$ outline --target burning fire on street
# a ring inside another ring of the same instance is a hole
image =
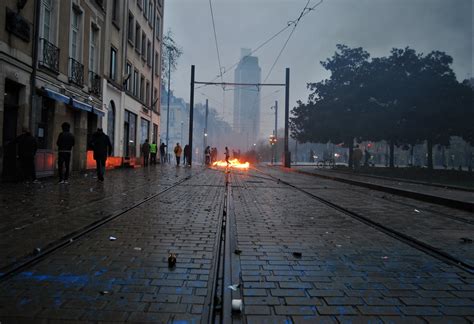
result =
[[[226,161],[220,160],[213,163],[212,165],[218,167],[227,167],[237,169],[248,169],[250,165],[249,162],[245,162],[243,163],[238,160],[239,159],[230,159],[228,164]]]

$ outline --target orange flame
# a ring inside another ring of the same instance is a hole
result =
[[[213,166],[220,167],[226,167],[238,169],[248,169],[250,165],[249,166],[249,162],[242,163],[237,159],[230,159],[228,164],[226,161],[220,160],[213,163]]]

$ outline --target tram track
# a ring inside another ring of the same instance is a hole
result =
[[[429,255],[443,262],[454,266],[473,275],[474,273],[474,266],[465,262],[457,257],[443,251],[429,244],[415,238],[402,232],[375,221],[366,216],[357,213],[306,190],[274,176],[255,167],[252,167],[255,171],[270,178],[274,181],[285,185],[305,194],[313,199],[318,201],[329,207],[342,213],[377,230],[424,253]]]
[[[194,177],[203,172],[203,170],[192,175],[187,176],[166,188],[139,201],[130,206],[129,206],[114,214],[98,220],[76,231],[72,232],[53,242],[52,242],[41,248],[36,249],[33,253],[24,257],[19,261],[5,266],[0,269],[0,284],[13,277],[28,268],[42,261],[55,252],[68,246],[84,237],[88,234],[102,227],[123,215],[152,200],[177,187]]]

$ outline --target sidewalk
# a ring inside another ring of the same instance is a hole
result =
[[[306,174],[314,175],[351,184],[387,192],[412,198],[426,201],[472,212],[474,211],[474,192],[471,191],[442,188],[438,186],[431,186],[427,184],[405,182],[400,180],[393,180],[382,178],[371,177],[354,173],[343,172],[339,172],[335,170],[328,170],[311,167],[297,166],[293,166],[293,170]]]
[[[0,210],[2,210],[2,218],[0,224],[0,269],[18,261],[27,256],[36,253],[36,249],[44,250],[47,246],[94,223],[124,210],[147,197],[171,186],[191,174],[189,169],[158,165],[147,168],[108,170],[103,183],[97,181],[94,172],[72,177],[69,185],[58,184],[56,178],[47,178],[39,184],[5,183],[0,184]]]

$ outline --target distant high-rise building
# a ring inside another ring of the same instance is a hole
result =
[[[255,86],[236,86],[234,93],[234,108],[233,123],[234,131],[240,135],[240,144],[246,149],[256,143],[260,129],[260,94],[259,89]],[[241,60],[234,72],[234,81],[237,83],[260,83],[261,79],[261,69],[258,63],[258,58],[254,56],[250,56],[250,49],[241,49]]]

